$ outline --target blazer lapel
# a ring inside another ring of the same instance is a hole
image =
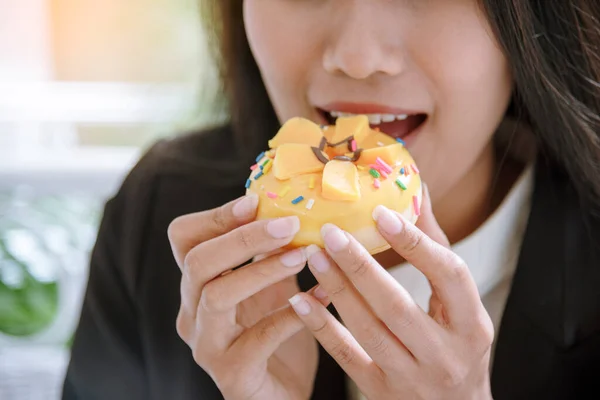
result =
[[[539,162],[537,166],[532,206],[519,260],[498,335],[492,372],[492,391],[495,399],[544,398],[571,398],[564,380],[569,365],[575,367],[582,364],[570,356],[565,358],[564,353],[574,347],[578,341],[600,331],[600,298],[597,280],[600,276],[597,249],[592,244],[597,236],[597,223],[582,213],[576,194],[566,177],[557,170]]]

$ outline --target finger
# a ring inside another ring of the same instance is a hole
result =
[[[270,286],[300,272],[306,264],[307,256],[304,248],[299,248],[279,255],[275,255],[247,265],[228,274],[213,280],[205,285],[201,295],[201,308],[208,312],[222,312],[234,308],[237,304]]]
[[[279,248],[269,252],[256,255],[253,259],[254,262],[259,261],[263,259],[267,258],[273,255],[279,254],[284,252],[285,250],[281,248]]]
[[[249,360],[256,364],[266,362],[281,345],[281,344],[304,328],[305,326],[290,305],[286,305],[260,320],[250,328],[243,332],[231,345],[227,352],[237,358],[242,358]],[[325,308],[329,303],[329,300],[325,293],[317,285],[307,292],[311,298],[320,298],[314,302]]]
[[[404,288],[387,272],[376,261],[356,239],[346,232],[331,224],[325,224],[322,229],[322,234],[327,252],[347,277],[379,319],[385,324],[399,341],[419,360],[430,360],[435,358],[435,354],[441,342],[439,327],[427,315]],[[328,292],[335,305],[335,297],[332,292]],[[311,257],[309,264],[315,263]],[[320,282],[326,291],[325,283]]]
[[[226,233],[242,225],[251,221],[255,218],[258,201],[258,195],[254,194],[250,194],[227,203],[219,207],[201,212],[181,216],[172,221],[168,228],[168,237],[178,266],[182,269],[185,256],[192,248],[198,244]]]
[[[415,225],[428,236],[433,240],[445,247],[450,248],[450,244],[446,235],[439,225],[438,222],[433,213],[431,199],[427,185],[423,183],[423,192],[421,208],[421,214]]]
[[[328,310],[311,296],[303,294],[297,294],[289,300],[295,312],[302,321],[324,348],[336,361],[347,374],[361,387],[368,387],[375,379],[383,374],[382,370],[378,367],[346,328],[330,314]]]
[[[467,266],[461,258],[449,249],[433,240],[399,214],[383,206],[376,206],[373,216],[377,223],[378,229],[394,250],[425,275],[447,311],[448,317],[452,326],[471,329],[483,312],[483,308],[476,285]],[[421,217],[431,218],[431,207],[424,207]]]
[[[384,371],[401,364],[414,363],[414,358],[406,348],[388,328],[373,312],[354,286],[337,266],[316,245],[312,245],[307,248],[306,252],[309,259],[309,267],[323,289],[328,294],[330,299],[339,313],[345,325],[365,351]]]
[[[214,239],[201,243],[188,252],[185,258],[183,274],[188,288],[187,292],[190,297],[189,301],[192,306],[197,305],[204,285],[229,270],[245,262],[258,254],[269,252],[288,244],[299,229],[299,220],[297,216],[267,220],[255,221],[235,229]]]

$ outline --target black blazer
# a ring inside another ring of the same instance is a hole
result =
[[[169,223],[177,216],[218,206],[243,194],[249,166],[239,164],[231,154],[232,134],[226,127],[201,134],[192,134],[159,143],[150,149],[129,175],[115,197],[108,201],[91,260],[90,278],[64,387],[63,400],[118,399],[191,399],[214,400],[223,398],[210,377],[194,363],[189,349],[176,334],[175,322],[180,300],[179,288],[180,272],[174,261],[166,234]],[[520,258],[498,335],[492,374],[492,388],[495,399],[600,399],[600,222],[581,210],[577,196],[565,175],[548,163],[538,162],[532,208]],[[345,375],[333,360],[322,350],[313,399],[346,399]],[[304,290],[316,283],[307,268],[299,274],[300,287]]]

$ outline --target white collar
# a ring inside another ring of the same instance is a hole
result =
[[[533,188],[534,168],[531,163],[522,173],[500,205],[480,227],[470,235],[452,246],[452,250],[466,262],[478,287],[481,296],[483,296],[500,282],[511,276],[514,272],[530,209],[531,196]],[[431,292],[426,280],[417,270],[408,263],[404,263],[391,268],[387,271],[408,290],[420,306],[427,310],[429,298]]]
[[[468,264],[481,296],[484,295],[501,281],[514,273],[530,210],[533,187],[534,169],[533,165],[529,165],[522,173],[500,205],[488,219],[472,234],[452,246],[453,251]]]

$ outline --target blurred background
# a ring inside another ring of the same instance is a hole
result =
[[[145,148],[159,138],[219,121],[224,117],[207,103],[216,88],[215,69],[208,56],[197,0],[0,0],[0,399],[58,399],[68,359],[70,342],[77,322],[87,278],[87,264],[104,202],[112,195]]]

